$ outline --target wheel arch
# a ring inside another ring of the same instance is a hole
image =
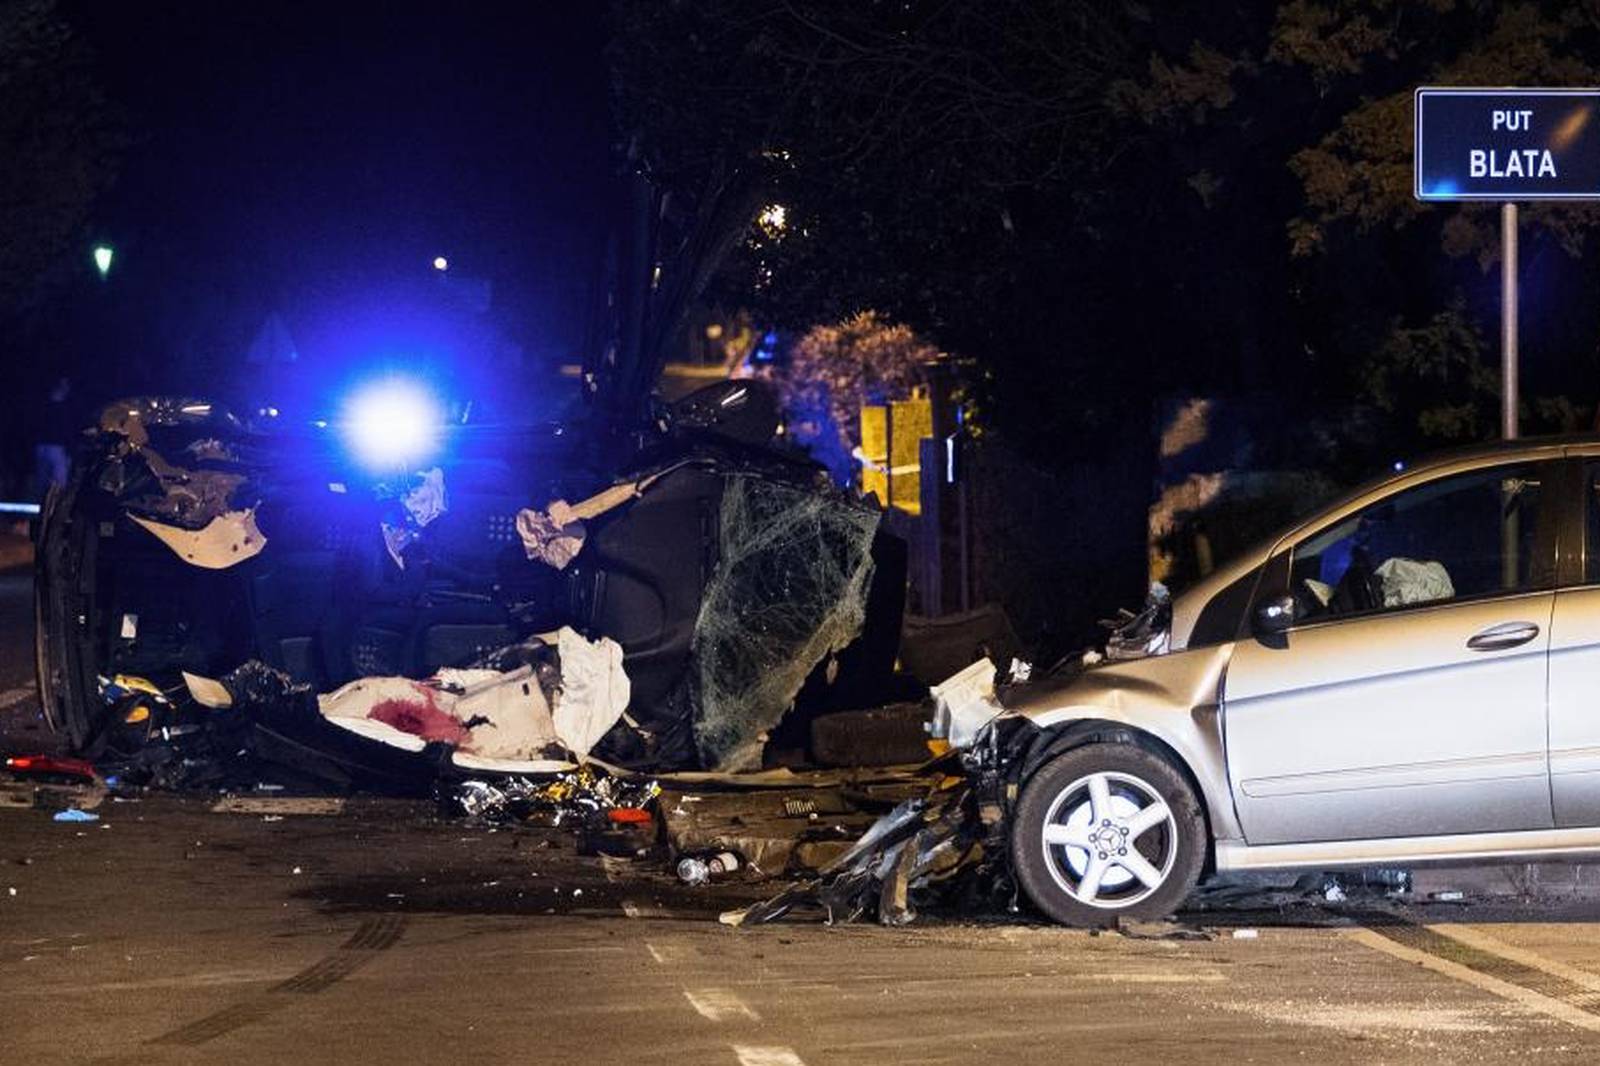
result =
[[[1150,731],[1122,722],[1101,718],[1082,718],[1039,728],[1022,755],[1015,783],[1018,796],[1031,778],[1046,765],[1062,754],[1094,743],[1124,743],[1139,747],[1164,760],[1181,774],[1196,797],[1207,833],[1204,874],[1213,872],[1215,865],[1215,843],[1218,837],[1209,796],[1188,759],[1171,743]]]

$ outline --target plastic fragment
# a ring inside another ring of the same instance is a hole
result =
[[[704,856],[688,856],[681,859],[677,866],[677,873],[680,879],[687,884],[694,885],[703,884],[713,879],[737,870],[743,865],[739,856],[729,850]]]
[[[99,821],[99,814],[74,808],[58,811],[53,817],[52,821],[64,823],[90,823]]]

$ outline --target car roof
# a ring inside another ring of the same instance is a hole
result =
[[[1440,465],[1464,459],[1489,458],[1503,455],[1513,457],[1522,452],[1538,452],[1556,448],[1587,448],[1600,449],[1600,433],[1583,433],[1539,435],[1477,443],[1426,453],[1413,463],[1408,463],[1406,468]]]

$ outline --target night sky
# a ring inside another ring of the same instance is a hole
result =
[[[132,139],[114,188],[94,209],[92,232],[115,245],[119,256],[111,281],[123,288],[94,318],[153,385],[168,386],[173,374],[223,375],[229,362],[225,353],[173,354],[174,336],[204,336],[197,348],[215,348],[272,309],[287,319],[304,364],[324,367],[403,354],[408,345],[434,357],[464,345],[459,316],[439,315],[431,259],[447,255],[453,276],[489,279],[495,288],[492,330],[541,365],[575,360],[604,236],[603,186],[609,170],[603,22],[581,5],[153,4],[80,3],[65,12],[94,48],[103,89],[125,112]]]

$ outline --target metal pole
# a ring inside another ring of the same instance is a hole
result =
[[[1517,205],[1513,201],[1502,204],[1501,218],[1502,228],[1502,402],[1501,423],[1503,439],[1511,440],[1518,438],[1518,360],[1517,339],[1518,327],[1517,258]]]
[[[1517,268],[1517,204],[1509,202],[1502,204],[1502,407],[1501,418],[1503,439],[1512,440],[1518,437]],[[1508,482],[1503,486],[1507,507],[1502,528],[1502,587],[1507,590],[1518,588],[1520,532],[1519,516],[1512,504],[1511,490]]]

